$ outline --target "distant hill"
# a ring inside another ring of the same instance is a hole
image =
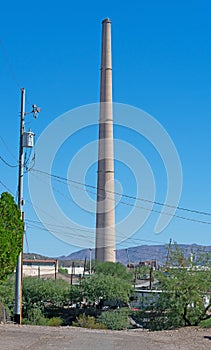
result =
[[[24,253],[23,256],[24,259],[35,260],[45,260],[50,259],[52,258],[48,257],[35,253]]]
[[[116,255],[117,261],[125,265],[128,263],[127,251],[129,257],[130,263],[138,263],[141,261],[152,260],[156,260],[159,265],[165,263],[167,254],[167,245],[140,245],[142,246],[131,247],[126,251],[126,249],[121,249],[116,251]],[[58,260],[67,261],[65,260],[73,261],[84,260],[85,258],[89,261],[90,253],[89,249],[85,249],[72,253],[67,256],[62,256],[57,258]],[[187,255],[190,254],[191,250],[198,250],[198,249],[206,251],[211,251],[211,246],[202,246],[195,244],[188,245],[186,244],[178,244],[179,247],[187,251]],[[92,253],[92,259],[94,259],[95,252],[93,248]]]
[[[57,258],[60,260],[84,260],[86,257],[88,261],[89,260],[90,254],[90,253],[89,249],[84,249],[70,254],[67,256],[61,256]],[[95,251],[93,248],[92,253],[92,255],[91,256],[93,260],[95,256]]]
[[[128,255],[129,257],[130,263],[138,263],[141,261],[152,260],[156,260],[158,264],[164,264],[166,260],[167,252],[167,245],[140,245],[142,246],[131,247],[127,249],[121,249],[116,251],[116,258],[117,262],[121,262],[122,264],[127,265],[128,261]],[[90,256],[90,249],[84,249],[79,251],[72,253],[66,256],[53,257],[63,262],[63,265],[66,266],[70,265],[73,260],[76,264],[75,266],[86,259],[89,260]],[[187,251],[187,255],[190,254],[191,250],[198,250],[198,249],[206,251],[211,251],[211,246],[203,246],[195,244],[188,245],[186,244],[178,244],[179,247]],[[34,253],[27,253],[29,254],[24,253],[24,259],[49,259],[49,257],[44,256]],[[95,257],[95,251],[93,248],[92,251],[91,258],[94,259]]]

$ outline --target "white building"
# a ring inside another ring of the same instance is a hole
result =
[[[35,277],[37,276],[38,277],[45,275],[54,275],[56,279],[56,275],[58,272],[58,260],[51,259],[43,260],[39,259],[34,260],[24,259],[23,262],[23,276],[26,277],[30,276]]]

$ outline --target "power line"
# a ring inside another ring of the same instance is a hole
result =
[[[0,160],[6,165],[11,168],[15,168],[18,167],[18,163],[17,165],[12,165],[5,160],[2,156],[0,156]]]
[[[13,80],[18,88],[19,89],[21,89],[19,82],[13,68],[6,49],[1,38],[0,39],[0,46],[1,48],[6,62],[10,73]]]
[[[26,219],[25,222],[27,222],[37,224],[41,224],[55,227],[59,229],[59,228],[74,229],[75,231],[79,231],[89,233],[94,233],[95,229],[90,229],[92,228],[88,229],[89,228],[85,229],[75,227],[60,225],[53,224],[44,222],[42,222],[34,220]]]
[[[12,194],[14,198],[17,197],[15,193],[14,195],[14,192],[9,188],[8,188],[7,184],[6,186],[0,179],[0,184],[11,194]]]
[[[93,241],[93,236],[88,236],[87,238],[87,233],[93,235],[94,235],[95,231],[95,229],[88,228],[86,229],[81,229],[70,226],[61,225],[48,223],[46,222],[42,222],[34,220],[27,219],[24,221],[26,221],[28,228],[35,229],[39,229],[43,231],[48,232],[50,231],[55,234],[61,234],[64,236],[71,236],[75,237],[76,231],[82,232],[81,234],[77,233],[77,234],[80,239],[84,239],[88,240],[92,245]],[[167,242],[154,240],[141,239],[139,238],[128,237],[123,233],[116,229],[116,231],[120,238],[121,239],[128,242],[129,243],[137,244],[138,243],[146,243],[163,244],[167,244]],[[49,229],[48,229],[44,227],[40,227],[40,225],[45,225],[49,227]],[[126,245],[123,243],[119,242],[118,245]],[[52,216],[45,212],[50,218]]]
[[[118,230],[116,228],[116,232],[122,234],[120,235],[124,236],[124,239],[127,240],[133,241],[135,243],[137,241],[152,243],[166,244],[166,242],[162,241],[149,240],[136,238],[128,237],[124,234]],[[120,244],[122,243],[117,243]]]
[[[20,90],[22,89],[21,84],[20,84],[16,74],[10,60],[9,55],[4,44],[2,39],[0,37],[0,47],[2,51],[3,55],[7,65],[8,69],[13,80],[18,89]],[[30,104],[27,97],[26,98],[26,104],[28,105]]]
[[[50,231],[51,233],[58,234],[64,236],[70,237],[71,236],[75,238],[75,232],[70,230],[67,232],[66,232],[59,230],[52,229],[50,230],[44,227],[37,226],[36,224],[27,224],[27,227],[32,228],[38,229],[42,231],[48,232]],[[87,237],[87,235],[85,234],[77,234],[77,236],[78,238],[83,240],[86,239],[86,243],[88,241],[91,245],[93,242],[93,238],[95,237]]]
[[[75,234],[77,230],[85,233],[83,234],[79,234],[78,237],[81,238],[90,239],[93,237],[86,237],[88,236],[84,234],[86,233],[93,234],[95,233],[95,229],[81,229],[69,226],[55,225],[48,223],[44,222],[40,222],[35,220],[26,219],[25,222],[26,222],[28,227],[33,228],[41,229],[41,230],[49,232],[48,228],[38,226],[42,224],[44,225],[51,226],[52,226],[52,231],[52,232],[57,233],[68,236],[74,235],[75,238]],[[139,242],[153,243],[162,244],[167,244],[167,243],[163,241],[159,241],[143,239],[134,238],[125,236],[125,234],[124,234],[118,230],[117,231],[122,239],[136,243]],[[68,232],[62,231],[61,232],[62,229],[66,229],[70,230]],[[121,245],[121,242],[117,244]],[[54,227],[57,229],[53,229]],[[89,231],[92,230],[92,232]]]
[[[186,208],[178,207],[174,206],[170,206],[167,204],[162,203],[154,201],[151,201],[144,199],[128,195],[123,194],[116,192],[106,191],[109,193],[113,193],[129,199],[131,199],[139,201],[149,202],[153,204],[163,205],[164,207],[168,207],[173,208],[179,210],[184,210],[193,213],[198,213],[196,214],[211,216],[211,213],[194,210]],[[46,172],[35,169],[32,169],[32,171],[47,175],[58,180],[60,180],[78,184],[79,185],[91,188],[96,190],[97,188],[98,187],[88,184],[82,183],[78,181],[68,179],[58,175],[50,174]],[[163,215],[174,217],[181,219],[198,223],[211,225],[211,222],[200,220],[194,218],[190,218],[183,216],[166,212],[162,212]],[[122,201],[120,201],[117,203],[133,207],[135,206],[136,207],[145,210],[155,212],[161,214],[161,212],[157,210],[153,209],[145,208],[147,207],[140,206]],[[80,188],[79,189],[84,191],[87,192],[87,190]]]
[[[29,250],[29,245],[28,240],[27,233],[25,230],[24,235],[24,236],[27,248],[27,253],[29,253],[30,249]]]
[[[0,179],[0,183],[8,192],[13,194],[14,197],[13,191],[11,191]]]
[[[17,159],[14,155],[9,148],[7,144],[4,140],[2,136],[0,134],[0,139],[8,152],[12,157],[14,159],[17,161]]]
[[[149,200],[147,199],[134,196],[120,193],[114,191],[114,192],[106,190],[107,193],[110,193],[122,196],[123,197],[135,200],[146,202],[153,204],[160,205],[158,206],[163,206],[174,209],[186,211],[197,214],[211,216],[211,213],[206,212],[193,209],[185,208],[186,207],[175,206],[171,205],[156,201]],[[35,169],[32,169],[32,170],[40,173],[45,174],[51,177],[63,180],[69,182],[84,186],[94,189],[98,189],[97,188],[96,186],[84,183],[74,180],[69,179],[64,177],[39,170]]]

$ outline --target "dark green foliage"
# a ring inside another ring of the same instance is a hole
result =
[[[37,325],[44,326],[53,326],[57,327],[62,325],[63,322],[61,318],[57,317],[53,317],[49,319],[44,316],[42,312],[39,308],[33,308],[35,309],[31,309],[28,313],[27,318],[23,318],[23,324]]]
[[[128,315],[129,315],[129,311],[127,310],[121,309],[119,310],[113,310],[104,312],[98,317],[97,322],[104,324],[106,327],[107,328],[113,330],[121,330],[125,329],[130,328],[130,323]]]
[[[0,282],[4,281],[8,275],[14,272],[18,256],[22,249],[22,245],[23,233],[24,229],[20,211],[13,198],[9,193],[5,192],[1,194],[0,201]]]
[[[176,325],[172,326],[172,321],[170,324],[168,316],[165,312],[164,310],[155,309],[149,308],[150,309],[144,308],[143,310],[135,311],[134,310],[131,314],[132,319],[138,324],[142,326],[143,328],[148,329],[151,331],[156,331],[168,329],[177,327],[176,326]],[[176,322],[176,320],[173,321]]]

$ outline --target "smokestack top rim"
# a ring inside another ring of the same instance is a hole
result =
[[[102,24],[105,23],[111,23],[111,22],[110,18],[106,18],[102,20]]]

